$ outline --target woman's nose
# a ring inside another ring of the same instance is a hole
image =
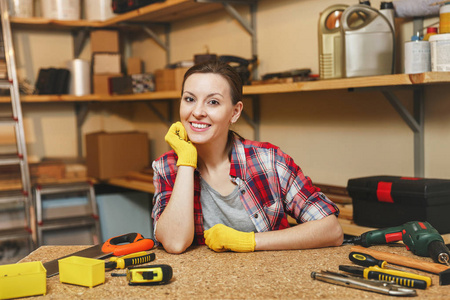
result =
[[[194,108],[192,112],[194,116],[195,117],[197,118],[205,116],[205,114],[206,114],[203,106],[202,103],[197,103]]]

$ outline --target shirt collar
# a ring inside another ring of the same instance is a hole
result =
[[[231,157],[230,176],[232,177],[245,178],[246,172],[246,166],[245,151],[244,146],[242,142],[238,137],[234,137],[233,145],[232,150]]]

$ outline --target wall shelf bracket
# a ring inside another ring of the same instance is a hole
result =
[[[254,140],[259,142],[260,138],[260,100],[258,95],[252,95],[254,96],[250,96],[252,100],[252,116],[250,116],[243,110],[241,114],[242,116],[246,121],[252,128],[254,132]]]
[[[165,23],[161,25],[165,26],[164,27],[165,35],[165,41],[164,41],[151,29],[147,26],[141,26],[142,29],[160,46],[166,53],[166,64],[170,64],[171,59],[170,42],[170,37],[169,39],[171,29],[171,25],[169,23]]]
[[[418,87],[413,90],[413,114],[411,114],[391,91],[381,90],[381,92],[403,119],[413,132],[414,136],[414,176],[419,177],[424,177],[424,141],[424,120],[425,116],[424,109],[424,91],[423,87]]]
[[[82,146],[83,144],[82,127],[87,117],[88,113],[88,103],[76,103],[75,106],[76,119],[77,133],[77,149],[78,159],[82,160],[83,158],[83,151]]]
[[[147,105],[159,119],[169,127],[173,124],[173,101],[163,101],[167,103],[167,117],[151,102],[146,102]]]

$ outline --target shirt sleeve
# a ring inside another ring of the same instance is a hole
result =
[[[155,189],[153,200],[152,218],[153,220],[153,228],[155,240],[156,240],[156,235],[155,237],[157,222],[162,213],[167,205],[172,193],[174,184],[173,177],[174,172],[175,164],[169,164],[165,158],[161,158],[153,162],[152,166],[154,173],[153,182]]]
[[[286,211],[291,217],[295,218],[298,223],[302,223],[323,218],[333,214],[337,216],[339,215],[339,208],[321,192],[319,188],[315,187],[312,183],[309,177],[305,176],[299,166],[294,163],[293,159],[279,150],[277,164],[277,170],[280,180],[281,188],[284,195],[285,207]]]

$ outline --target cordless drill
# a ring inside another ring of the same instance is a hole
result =
[[[442,264],[446,264],[450,266],[450,252],[439,232],[427,222],[412,221],[399,226],[365,232],[361,236],[352,238],[349,242],[366,247],[377,245],[385,244],[402,240],[408,250],[412,251],[416,255],[420,256],[431,257],[434,261]]]

